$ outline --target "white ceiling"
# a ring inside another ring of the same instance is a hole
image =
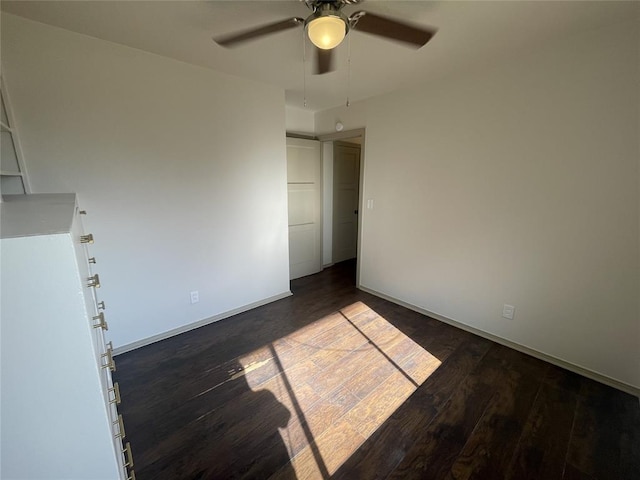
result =
[[[306,87],[307,107],[314,111],[344,104],[348,94],[351,102],[397,89],[422,83],[430,79],[491,65],[530,50],[541,48],[558,38],[638,16],[640,3],[609,1],[369,1],[357,5],[344,7],[345,13],[364,10],[440,29],[435,37],[423,48],[416,50],[353,30],[336,52],[336,71],[323,75],[311,75],[311,62],[307,63]],[[296,16],[305,18],[311,12],[299,0],[277,1],[266,0],[254,1],[231,0],[223,1],[149,1],[127,0],[105,1],[1,1],[2,10],[48,24],[219,71],[279,86],[285,90],[287,105],[303,108],[302,28],[289,30],[231,49],[225,49],[213,43],[212,37]],[[350,44],[351,53],[351,73],[349,83],[347,76],[347,52]]]

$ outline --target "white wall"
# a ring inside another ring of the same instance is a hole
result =
[[[368,107],[371,102],[365,101],[353,102],[348,108],[343,106],[315,113],[314,122],[316,130],[316,134],[320,135],[325,134],[332,134],[336,132],[335,127],[336,122],[342,123],[344,131],[348,131],[366,128],[368,117]]]
[[[286,114],[286,131],[290,133],[295,133],[313,135],[315,131],[315,116],[313,111],[289,106],[286,106],[285,110]]]
[[[638,298],[640,293],[639,180],[639,22],[632,22],[566,39],[497,68],[433,82],[410,91],[394,93],[344,108],[315,114],[318,133],[330,132],[339,117],[347,129],[366,125],[365,199],[375,199],[375,210],[364,210],[360,278],[362,286],[635,387],[640,387],[640,320]],[[516,306],[514,320],[501,317],[503,303]]]
[[[34,193],[47,192],[77,192],[83,208],[89,211],[84,227],[97,238],[92,250],[103,285],[98,294],[107,302],[108,335],[118,347],[289,292],[288,263],[284,92],[278,89],[44,25],[2,13],[2,61]],[[191,306],[189,292],[198,289],[201,302]]]

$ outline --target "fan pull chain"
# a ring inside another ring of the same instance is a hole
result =
[[[350,94],[350,90],[351,68],[351,36],[347,37],[348,46],[348,50],[347,71],[347,86],[346,103],[346,107],[350,107],[350,100],[349,98]]]
[[[302,39],[302,45],[303,61],[302,65],[303,71],[303,105],[306,109],[307,105],[306,90],[306,48],[305,35],[305,31],[303,28]]]

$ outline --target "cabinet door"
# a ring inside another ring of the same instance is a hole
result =
[[[1,304],[2,335],[0,349],[2,370],[1,411],[2,474],[8,478],[64,478],[68,479],[121,478],[107,410],[92,341],[92,328],[89,322],[83,292],[85,279],[78,268],[76,240],[70,233],[2,239]]]
[[[112,371],[115,367],[115,362],[111,355],[111,345],[107,341],[105,335],[108,324],[108,313],[99,299],[101,289],[90,285],[90,281],[83,281],[82,286],[85,305],[87,322],[90,326],[95,359],[98,368],[104,404],[111,426],[112,448],[120,473],[120,478],[128,478],[125,464],[127,460],[123,453],[124,449],[123,434],[124,425],[120,419],[118,410],[119,394],[112,378]],[[75,240],[76,250],[76,262],[82,279],[87,280],[94,277],[99,271],[98,259],[92,256],[91,250],[92,244],[78,242],[80,237],[86,235],[82,222],[82,216],[78,207],[76,207],[76,214],[72,228],[72,236]],[[91,235],[95,242],[99,240]]]

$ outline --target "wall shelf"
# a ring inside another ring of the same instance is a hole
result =
[[[21,194],[30,193],[21,147],[16,131],[6,87],[4,81],[0,76],[0,145],[1,149],[0,153],[0,202],[2,198],[1,194]]]
[[[19,171],[1,170],[0,171],[0,175],[3,176],[17,176],[22,177],[23,175],[23,173]]]

